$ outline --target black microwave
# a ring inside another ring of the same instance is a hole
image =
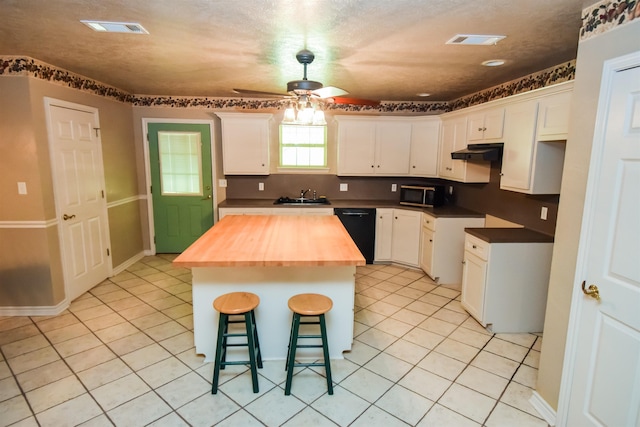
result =
[[[400,188],[400,204],[409,206],[428,207],[436,207],[444,204],[445,189],[443,185],[423,186],[418,186],[402,185]]]

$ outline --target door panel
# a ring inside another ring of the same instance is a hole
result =
[[[97,111],[73,104],[52,101],[48,103],[48,111],[53,178],[57,211],[60,217],[60,226],[64,273],[67,297],[71,301],[108,277],[110,267],[107,253],[108,245],[106,203],[104,196],[104,182],[100,140],[97,130],[99,126]]]
[[[150,167],[151,175],[156,253],[178,253],[184,250],[213,225],[213,193],[211,155],[211,135],[209,125],[198,124],[148,123]]]
[[[638,262],[640,250],[640,199],[637,195],[640,175],[640,54],[635,54],[635,68],[630,68],[625,61],[622,71],[609,71],[604,73],[603,85],[608,89],[599,109],[588,188],[589,200],[585,207],[585,216],[588,220],[584,234],[584,264],[586,272],[585,286],[596,286],[599,292],[599,299],[578,289],[578,297],[573,306],[579,311],[572,332],[576,336],[570,380],[568,413],[565,425],[596,426],[640,426],[640,309],[640,266]]]

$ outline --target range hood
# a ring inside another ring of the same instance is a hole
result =
[[[469,144],[467,148],[462,150],[456,151],[451,153],[451,157],[452,159],[484,161],[491,161],[498,160],[502,157],[503,143],[482,143],[480,144]]]

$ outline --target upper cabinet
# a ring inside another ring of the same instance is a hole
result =
[[[270,130],[272,114],[256,113],[215,113],[221,118],[223,161],[223,171],[225,175],[269,175],[269,152]]]
[[[530,194],[560,194],[565,151],[565,143],[567,139],[571,90],[564,90],[556,93],[511,104],[506,107],[504,137],[504,147],[500,185],[501,189]]]
[[[442,124],[441,142],[439,172],[439,177],[455,181],[470,183],[485,183],[489,182],[490,174],[490,162],[474,162],[462,160],[453,160],[450,153],[466,148],[467,144],[467,125],[468,121],[466,115],[462,116],[456,116],[443,119]]]
[[[426,117],[411,122],[411,138],[410,165],[409,174],[413,176],[426,177],[437,177],[438,158],[440,135],[441,120],[437,117]]]
[[[411,147],[411,122],[405,119],[382,117],[335,116],[338,123],[338,175],[348,175],[365,176],[369,175],[388,176],[400,176],[409,174],[409,163]]]
[[[467,141],[471,143],[502,142],[503,133],[505,108],[501,107],[497,107],[477,112],[468,116],[468,126]]]

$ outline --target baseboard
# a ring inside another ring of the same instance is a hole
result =
[[[55,306],[35,306],[13,307],[0,307],[0,316],[54,316],[59,314],[68,308],[69,302],[66,298]]]
[[[113,276],[117,275],[121,273],[134,264],[146,256],[145,252],[144,251],[135,255],[126,261],[117,266],[118,267],[113,268],[112,274]]]
[[[556,411],[534,390],[529,401],[532,405],[544,420],[552,427],[556,426]]]

